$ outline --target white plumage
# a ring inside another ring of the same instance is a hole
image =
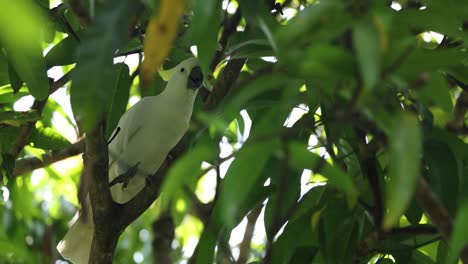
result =
[[[201,85],[203,78],[198,62],[195,58],[189,58],[182,62],[172,70],[171,76],[166,87],[162,93],[156,96],[145,97],[132,107],[122,116],[114,133],[115,137],[108,146],[109,154],[109,183],[119,177],[118,182],[111,187],[111,194],[114,201],[123,204],[130,200],[146,185],[146,178],[156,172],[164,161],[168,153],[178,142],[188,129],[197,90]],[[76,220],[57,247],[62,256],[77,264],[88,263],[89,255],[94,230],[91,212],[89,212],[86,220],[81,217]],[[130,169],[136,166],[136,173],[130,177],[125,176]]]

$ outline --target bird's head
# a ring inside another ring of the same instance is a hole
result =
[[[168,80],[168,85],[173,85],[177,87],[183,87],[195,91],[200,88],[203,82],[203,76],[202,71],[196,58],[188,58],[180,63],[175,67],[169,70],[164,71],[160,70],[160,73],[164,80]]]

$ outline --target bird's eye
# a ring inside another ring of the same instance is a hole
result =
[[[185,68],[182,67],[180,70],[180,72],[185,72]]]

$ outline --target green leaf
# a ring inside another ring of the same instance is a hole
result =
[[[14,46],[4,46],[13,69],[9,70],[9,74],[10,78],[13,78],[12,84],[16,86],[19,84],[19,79],[15,77],[14,71],[26,83],[30,93],[38,100],[43,100],[48,96],[49,82],[47,75],[47,71],[44,59],[42,56],[42,50],[38,42],[31,41],[29,45],[31,48],[23,50]]]
[[[1,153],[3,154],[0,154],[1,168],[1,176],[6,175],[7,179],[12,179],[12,177],[15,165],[15,158],[9,154],[5,153]],[[4,180],[2,180],[1,179],[0,184],[3,184]],[[1,151],[1,147],[0,149]]]
[[[468,73],[468,65],[466,64],[461,64],[457,65],[454,65],[446,68],[444,71],[445,72],[449,74],[457,80],[463,83],[467,84],[468,82],[468,77],[466,73],[467,71]]]
[[[264,140],[266,141],[256,142],[251,144],[248,140],[239,152],[229,168],[223,180],[221,187],[223,191],[221,192],[218,200],[213,210],[212,218],[214,225],[221,229],[230,230],[236,226],[238,217],[246,206],[245,206],[250,194],[258,184],[264,184],[259,182],[262,172],[270,156],[278,146],[277,140]]]
[[[71,144],[67,139],[54,129],[46,127],[38,127],[32,131],[30,140],[32,145],[32,147],[47,150],[60,150],[67,147]]]
[[[110,96],[110,102],[109,107],[107,111],[107,115],[106,138],[110,137],[112,132],[116,127],[121,117],[126,110],[127,105],[128,101],[131,84],[131,79],[129,73],[129,68],[125,63],[114,64],[114,70],[117,76],[112,86],[112,90]]]
[[[461,61],[468,59],[468,52],[463,50],[451,49],[439,49],[431,50],[420,48],[418,47],[411,51],[411,53],[404,57],[402,64],[394,71],[399,75],[406,79],[406,80],[413,81],[417,80],[421,78],[421,74],[425,72],[433,72],[457,65],[459,65]]]
[[[0,112],[0,124],[9,125],[17,127],[31,121],[36,121],[41,119],[41,118],[36,111],[28,111],[22,112],[10,111],[6,111],[4,112]]]
[[[210,66],[211,60],[218,46],[217,42],[219,27],[221,19],[221,9],[222,1],[214,0],[192,0],[191,3],[193,14],[191,25],[188,33],[192,43],[197,46],[198,57],[205,76],[210,72]]]
[[[15,70],[11,63],[9,63],[8,66],[8,73],[11,86],[11,87],[15,93],[19,91],[23,84],[23,82],[18,74]]]
[[[374,25],[368,21],[364,21],[356,24],[353,29],[353,44],[356,54],[362,77],[364,81],[364,88],[370,91],[374,87],[380,78],[381,60],[379,37],[378,32]]]
[[[163,183],[161,190],[165,195],[161,202],[161,206],[164,210],[175,198],[183,193],[184,187],[189,186],[194,181],[196,181],[202,172],[201,165],[203,161],[208,161],[213,159],[215,155],[214,149],[207,145],[199,145],[192,149],[181,157],[177,161],[167,172],[166,179]]]
[[[78,50],[78,55],[77,64],[72,75],[72,83],[70,91],[72,109],[82,132],[87,132],[91,130],[103,116],[108,107],[111,97],[113,84],[117,78],[113,66],[113,58],[116,50],[125,46],[128,38],[128,27],[130,19],[136,6],[133,1],[127,0],[109,2],[106,8],[96,18],[95,23],[84,32],[81,45]]]
[[[29,95],[29,93],[27,91],[26,87],[21,88],[18,92],[15,93],[11,87],[12,86],[2,86],[4,87],[0,87],[0,104],[11,104],[15,102],[22,97]]]
[[[450,94],[450,89],[447,82],[445,78],[440,72],[434,72],[429,75],[429,79],[426,86],[416,90],[417,93],[423,102],[429,107],[433,105],[439,107],[447,113],[451,113],[453,108],[452,98]]]
[[[463,206],[459,209],[454,222],[454,227],[452,232],[452,236],[450,240],[450,247],[448,255],[448,260],[444,263],[456,263],[456,261],[459,257],[459,255],[462,250],[464,246],[468,245],[468,236],[467,238],[468,230],[468,204],[466,201]]]
[[[32,96],[39,100],[44,100],[48,94],[49,83],[47,75],[47,71],[42,53],[40,39],[40,32],[43,32],[42,25],[46,22],[39,7],[30,1],[18,0],[14,5],[4,2],[0,2],[0,9],[3,13],[0,17],[0,25],[2,25],[2,30],[0,30],[0,42],[5,50],[9,61],[22,80],[27,83],[28,88]]]
[[[278,29],[275,35],[280,47],[287,50],[289,45],[299,39],[305,34],[313,29],[323,27],[326,22],[326,17],[336,9],[337,1],[323,1],[319,3],[311,5],[305,8],[300,12],[292,19],[291,19],[287,25],[279,28]]]
[[[10,83],[9,75],[8,74],[9,64],[6,56],[0,47],[0,87],[1,87]]]
[[[276,159],[271,159],[267,164],[265,171],[270,177],[271,182],[270,183],[275,190],[269,198],[265,208],[264,219],[267,236],[271,238],[274,237],[281,227],[287,221],[291,208],[295,208],[297,200],[300,198],[301,186],[300,181],[301,171],[297,170],[288,170],[287,173],[283,172],[281,173],[286,175],[281,175],[280,171],[281,171],[280,165],[283,161]],[[281,194],[281,202],[278,202],[279,196]],[[284,179],[280,178],[284,177]]]
[[[301,217],[292,222],[289,222],[285,228],[282,234],[278,237],[273,245],[273,253],[272,262],[273,264],[290,263],[298,263],[296,262],[291,262],[291,260],[298,249],[303,247],[318,248],[319,246],[317,236],[317,232],[314,231],[311,225],[311,216],[307,215],[302,217]],[[313,254],[314,250],[310,250],[309,254]]]
[[[57,44],[46,54],[45,58],[47,67],[50,68],[54,66],[68,65],[76,62],[77,53],[77,49],[79,45],[79,43],[73,35],[69,35]],[[77,32],[77,36],[81,36],[81,32]]]
[[[199,241],[195,252],[197,252],[196,259],[196,264],[214,263],[214,253],[216,245],[216,240],[217,242],[216,236],[210,228],[205,227]]]
[[[358,193],[354,183],[351,177],[337,167],[330,164],[322,158],[315,154],[308,151],[306,146],[302,143],[292,142],[289,146],[290,151],[289,152],[291,156],[290,159],[291,166],[292,166],[298,169],[310,169],[315,173],[319,173],[328,178],[328,185],[329,185],[342,191],[347,195],[348,206],[354,206],[357,200],[357,195]]]
[[[325,186],[317,186],[308,191],[300,200],[293,214],[289,219],[289,221],[284,230],[278,237],[273,245],[273,263],[292,263],[288,260],[292,258],[297,248],[307,246],[311,247],[319,245],[316,236],[316,232],[313,232],[313,227],[312,223],[315,216],[319,217],[321,213],[319,206],[319,203],[325,190]]]
[[[407,207],[412,197],[419,173],[422,147],[421,138],[421,131],[416,117],[406,113],[400,113],[393,121],[393,125],[389,135],[389,142],[390,146],[389,155],[389,167],[388,181],[386,185],[386,215],[385,213],[383,224],[386,229],[390,228],[396,223]]]
[[[457,206],[460,173],[459,172],[458,163],[454,154],[448,145],[442,141],[437,139],[433,139],[424,143],[424,158],[426,165],[428,168],[427,178],[432,190],[434,191],[441,200],[451,215],[454,216],[456,212]]]
[[[240,108],[241,109],[245,108],[247,104],[255,98],[262,94],[266,94],[267,91],[278,90],[283,87],[287,84],[291,84],[292,81],[290,77],[282,73],[278,73],[278,74],[262,76],[247,84],[239,89],[234,90],[219,106],[222,110],[224,115],[230,116],[238,113]],[[232,117],[228,120],[231,121]]]

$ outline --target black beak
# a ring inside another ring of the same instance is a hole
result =
[[[197,67],[192,68],[188,78],[187,87],[192,89],[194,90],[199,89],[203,82],[203,74],[200,67],[199,66],[195,66]]]

